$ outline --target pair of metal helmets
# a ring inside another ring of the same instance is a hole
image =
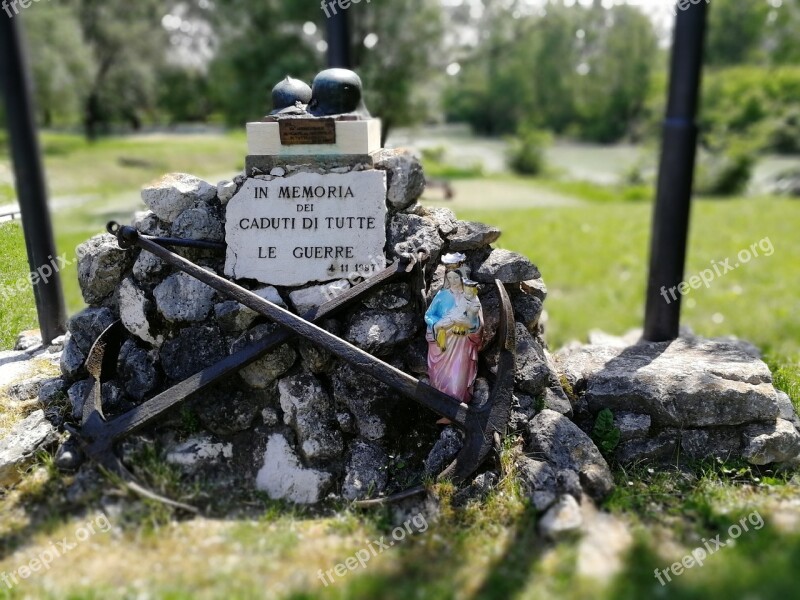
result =
[[[272,115],[306,113],[316,117],[344,115],[352,115],[368,119],[370,115],[363,101],[363,89],[360,77],[355,72],[345,69],[335,68],[323,71],[316,76],[311,87],[302,81],[288,77],[276,85],[272,92],[273,108]]]

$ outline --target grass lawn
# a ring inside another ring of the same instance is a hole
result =
[[[325,587],[317,572],[332,569],[374,540],[391,535],[387,511],[357,512],[344,505],[325,506],[317,512],[280,505],[258,496],[209,497],[206,517],[177,522],[165,508],[130,498],[113,515],[114,530],[96,535],[12,590],[0,582],[0,600],[30,598],[85,600],[146,597],[170,600],[279,597],[293,599],[519,598],[618,599],[661,598],[707,599],[796,597],[800,542],[800,476],[733,464],[700,463],[672,471],[616,468],[617,489],[605,507],[625,523],[634,541],[622,558],[622,569],[601,584],[575,575],[585,558],[583,542],[573,539],[551,546],[536,537],[537,516],[525,502],[509,468],[518,446],[511,439],[504,453],[505,477],[486,502],[455,510],[450,505],[451,490],[441,485],[442,513],[439,521]],[[459,180],[456,201],[448,204],[461,218],[486,222],[503,228],[499,246],[524,253],[538,264],[549,289],[547,338],[554,349],[596,328],[618,334],[642,325],[651,205],[616,201],[608,191],[585,194],[577,184],[569,187],[503,177]],[[800,402],[800,283],[797,278],[799,202],[763,198],[695,202],[687,277],[709,267],[711,261],[736,263],[738,252],[768,238],[758,257],[684,297],[684,322],[702,336],[735,335],[753,341],[768,354],[778,385]],[[49,143],[47,162],[55,197],[83,197],[56,212],[58,249],[67,253],[113,218],[127,219],[137,204],[136,188],[164,171],[181,170],[209,177],[239,168],[233,157],[243,156],[241,135],[166,142],[152,139],[112,140],[90,147],[77,140],[55,136]],[[56,540],[71,536],[92,517],[65,496],[72,479],[57,474],[50,459],[44,456],[19,488],[0,496],[0,574],[15,572]],[[719,534],[725,540],[729,527],[757,511],[763,522],[708,558],[704,567],[690,569],[663,588],[654,576]],[[0,349],[9,348],[17,331],[37,325],[32,295],[28,289],[0,299]],[[27,273],[23,239],[18,224],[0,225],[0,285],[14,284]],[[197,489],[180,481],[170,468],[151,460],[142,465],[149,486],[172,497],[192,501]],[[64,273],[65,292],[72,312],[82,306],[73,268]],[[94,490],[78,504],[99,507],[100,493]],[[527,189],[533,206],[523,204]],[[237,497],[236,509],[225,504]]]

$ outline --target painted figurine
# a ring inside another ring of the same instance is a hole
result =
[[[468,279],[464,265],[466,258],[463,254],[446,254],[442,259],[446,272],[443,289],[437,293],[425,316],[427,326],[428,356],[428,373],[433,387],[466,403],[471,401],[478,368],[478,359],[484,324],[482,308],[477,296],[478,284]]]

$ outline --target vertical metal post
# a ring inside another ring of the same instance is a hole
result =
[[[678,12],[672,48],[670,84],[667,113],[663,126],[663,140],[656,201],[653,217],[644,337],[648,341],[668,341],[678,338],[680,325],[681,295],[677,288],[684,276],[698,132],[696,121],[700,89],[707,10],[705,1]]]
[[[5,102],[6,113],[17,191],[28,258],[31,273],[41,272],[40,268],[55,262],[56,252],[51,221],[47,204],[47,195],[32,102],[31,83],[26,61],[18,17],[10,18],[0,12],[0,86]],[[33,288],[43,342],[47,344],[65,332],[66,314],[59,273],[51,266],[51,274],[46,280],[41,277],[33,277]]]
[[[328,54],[328,66],[331,68],[341,68],[352,69],[352,60],[350,42],[350,30],[347,10],[338,9],[336,13],[331,15],[327,20]]]

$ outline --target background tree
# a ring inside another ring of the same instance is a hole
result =
[[[96,67],[94,57],[84,39],[80,23],[71,8],[54,4],[46,10],[27,11],[23,16],[30,56],[36,105],[42,126],[49,127],[60,124],[70,124],[79,119]]]
[[[83,36],[94,58],[95,65],[84,104],[84,126],[88,138],[94,139],[102,127],[106,128],[113,122],[124,122],[136,129],[140,127],[146,114],[154,110],[157,93],[157,73],[164,63],[169,41],[161,22],[169,7],[158,0],[138,0],[134,3],[123,0],[72,0],[67,5],[72,7],[81,25]]]

